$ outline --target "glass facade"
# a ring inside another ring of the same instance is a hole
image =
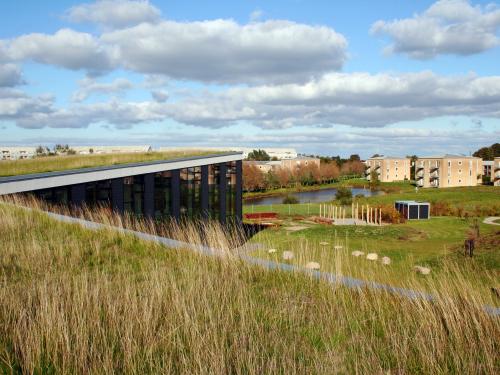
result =
[[[163,172],[155,173],[154,180],[154,216],[156,219],[160,219],[168,217],[172,214],[171,184],[171,173],[172,172],[168,171]]]
[[[85,201],[86,205],[91,206],[107,207],[111,207],[111,198],[112,200],[111,191],[111,180],[102,180],[104,181],[91,182],[85,184]]]
[[[178,170],[167,171],[85,183],[80,184],[33,191],[28,193],[53,204],[67,205],[71,204],[104,207],[142,217],[146,216],[158,220],[173,218],[189,218],[200,219],[205,217],[223,221],[241,218],[241,162],[233,162],[191,167]]]
[[[139,216],[142,216],[144,213],[144,175],[137,175],[123,178],[123,200],[124,208],[125,212]]]
[[[193,217],[191,218],[201,217],[201,182],[202,180],[201,167],[191,167],[191,168],[180,169],[180,214],[184,217]]]

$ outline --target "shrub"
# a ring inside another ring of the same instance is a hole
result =
[[[299,201],[295,196],[291,195],[287,195],[287,196],[283,198],[282,204],[298,204],[299,202]]]
[[[336,200],[342,205],[350,205],[352,202],[352,191],[348,188],[344,186],[342,186],[337,189],[336,196]]]

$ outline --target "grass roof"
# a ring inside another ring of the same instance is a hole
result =
[[[211,155],[219,153],[215,151],[185,150],[181,151],[156,152],[140,153],[125,153],[103,154],[81,155],[64,155],[40,157],[29,159],[6,161],[0,161],[0,177],[15,176],[19,175],[41,173],[87,168],[142,162],[165,160],[197,156]]]

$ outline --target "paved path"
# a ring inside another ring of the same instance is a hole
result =
[[[358,289],[367,287],[376,290],[382,290],[397,295],[411,299],[422,299],[431,301],[436,299],[436,296],[428,293],[379,283],[371,281],[367,281],[320,271],[305,269],[307,268],[284,263],[280,263],[252,257],[248,255],[248,251],[263,245],[257,244],[247,244],[237,249],[236,253],[240,258],[251,264],[261,266],[270,270],[295,271],[307,273],[314,277],[325,281],[332,284],[340,284],[350,288]],[[44,212],[49,216],[63,222],[78,224],[91,230],[109,229],[116,230],[122,233],[133,235],[141,239],[162,244],[170,248],[179,249],[187,249],[211,256],[222,257],[229,255],[227,251],[211,248],[207,246],[186,243],[179,241],[150,234],[107,225],[49,212]],[[483,306],[484,311],[493,316],[500,316],[500,307],[488,306]]]
[[[483,223],[493,225],[499,225],[500,227],[500,222],[495,223],[494,221],[500,221],[500,217],[488,217],[483,220]]]

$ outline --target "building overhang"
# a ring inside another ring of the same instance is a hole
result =
[[[0,178],[0,195],[10,194],[71,185],[125,177],[180,169],[243,160],[243,155],[240,151],[233,153],[229,153],[199,156],[167,160],[124,164],[118,165],[53,172],[6,177]]]

